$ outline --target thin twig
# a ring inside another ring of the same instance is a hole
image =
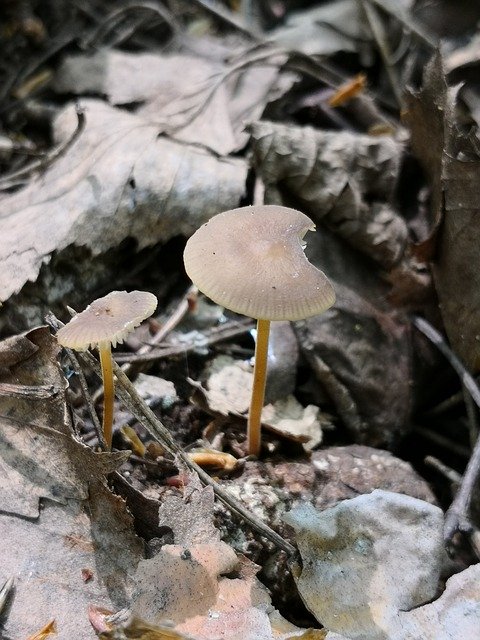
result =
[[[452,484],[456,486],[460,484],[462,477],[458,472],[444,464],[444,463],[435,457],[430,455],[425,457],[424,462],[427,465],[435,469],[451,482]]]
[[[6,175],[0,179],[0,190],[5,190],[21,184],[34,172],[43,170],[59,158],[71,147],[81,134],[85,127],[86,118],[83,109],[77,104],[76,106],[77,126],[72,136],[65,142],[60,145],[52,151],[41,158],[30,163],[17,170]]]
[[[451,550],[451,542],[456,532],[461,532],[469,538],[476,553],[480,558],[480,550],[477,546],[478,531],[471,521],[470,515],[472,498],[480,476],[480,437],[476,443],[466,468],[458,491],[445,516],[444,537],[447,547]],[[464,386],[468,391],[476,405],[480,408],[480,390],[474,379],[443,339],[441,335],[435,328],[422,318],[414,317],[413,322],[416,327],[433,342],[450,363],[460,377]]]
[[[161,4],[145,1],[127,5],[113,11],[105,17],[105,19],[91,32],[89,36],[83,39],[79,46],[85,49],[95,47],[100,38],[107,34],[110,30],[114,29],[119,22],[124,18],[125,14],[132,12],[147,11],[155,14],[161,18],[170,28],[175,37],[180,31],[180,26],[175,17]]]
[[[188,288],[188,289],[173,312],[160,328],[155,335],[150,338],[149,343],[141,347],[138,351],[136,355],[144,355],[150,352],[153,347],[161,343],[167,336],[170,332],[174,330],[187,314],[189,309],[189,300],[192,295],[198,294],[198,289],[193,285]],[[134,365],[130,362],[121,366],[126,375],[129,375],[134,367]],[[138,366],[134,368],[138,370]]]
[[[83,396],[89,411],[97,438],[102,450],[107,451],[107,445],[104,436],[103,429],[94,406],[93,400],[89,392],[86,378],[75,354],[71,349],[65,348],[72,367],[77,375]]]
[[[212,487],[217,497],[231,510],[244,520],[259,533],[290,555],[296,553],[296,549],[272,529],[260,521],[207,474],[203,469],[193,462],[173,438],[171,434],[137,392],[134,386],[119,366],[114,363],[114,372],[117,379],[116,392],[120,400],[132,414],[136,416],[139,423],[173,455],[178,457],[183,463],[193,471],[197,473],[203,483]],[[89,364],[100,378],[101,373],[99,364],[92,354],[86,352],[81,355],[81,359]]]
[[[65,351],[72,367],[78,379],[85,402],[88,408],[95,431],[102,450],[107,450],[106,443],[104,438],[103,431],[100,421],[94,407],[93,401],[89,392],[87,382],[85,376],[76,356],[74,351],[66,347],[65,346]],[[60,327],[64,326],[62,322],[55,317],[53,313],[48,313],[45,319],[48,325],[56,332]]]
[[[205,339],[200,344],[194,341],[189,344],[172,345],[166,344],[163,348],[159,344],[156,349],[144,354],[140,354],[120,353],[114,354],[114,358],[117,363],[127,363],[125,362],[137,363],[157,361],[178,356],[183,356],[196,351],[200,348],[208,348],[222,342],[245,334],[252,330],[255,326],[254,322],[248,319],[237,321],[232,321],[211,329],[204,333]]]
[[[396,70],[391,60],[391,52],[385,35],[385,31],[378,14],[378,9],[370,4],[368,0],[361,0],[361,4],[374,39],[376,43],[381,57],[383,61],[393,94],[399,107],[402,108],[404,103],[398,75]]]
[[[421,436],[439,446],[461,457],[468,459],[471,453],[470,449],[433,430],[418,426],[414,426],[414,431]]]
[[[410,17],[407,11],[395,11],[383,0],[368,0],[372,3],[378,6],[383,11],[402,24],[405,29],[410,32],[423,44],[434,51],[438,46],[438,41],[431,36],[422,28],[417,25]],[[396,3],[397,8],[401,3]]]

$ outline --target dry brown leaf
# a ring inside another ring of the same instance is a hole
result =
[[[65,380],[57,363],[58,344],[45,326],[6,341],[8,350],[0,345],[0,350],[11,363],[9,369],[0,374],[0,382],[13,383],[23,385],[50,385],[57,391],[51,398],[37,399],[0,396],[0,441],[1,445],[0,462],[0,511],[28,518],[36,518],[39,513],[39,498],[47,498],[64,503],[69,499],[82,500],[88,498],[88,485],[91,480],[100,478],[116,469],[126,457],[123,453],[111,454],[97,454],[70,436],[70,426],[66,423],[65,402]]]
[[[480,312],[480,279],[478,267],[479,257],[478,236],[480,232],[480,157],[477,137],[463,135],[455,118],[456,90],[447,88],[441,57],[439,53],[431,61],[426,69],[422,91],[409,95],[407,119],[412,133],[412,146],[430,181],[432,217],[438,230],[434,276],[440,302],[441,312],[449,338],[455,351],[471,370],[479,371],[480,367],[480,345],[478,319]]]
[[[408,233],[406,223],[395,210],[392,203],[394,188],[397,180],[403,146],[390,137],[380,137],[344,132],[321,131],[306,127],[297,127],[261,121],[251,125],[251,129],[255,165],[266,185],[265,201],[271,203],[294,202],[315,221],[328,226],[339,236],[387,269],[399,262],[405,250]]]
[[[106,96],[112,105],[122,105],[141,102],[145,103],[137,109],[137,114],[158,127],[158,132],[163,132],[178,140],[207,147],[224,156],[246,145],[248,136],[244,131],[244,122],[258,118],[262,113],[277,80],[278,70],[272,66],[240,68],[233,78],[221,80],[230,71],[227,65],[194,55],[178,53],[169,55],[125,52],[109,49],[100,51],[92,56],[80,55],[66,56],[56,76],[55,87],[57,91],[82,95],[95,93]]]
[[[4,514],[0,517],[0,529],[4,543],[0,550],[0,580],[8,575],[16,575],[15,595],[4,624],[6,637],[21,638],[35,631],[39,620],[55,617],[59,639],[94,640],[95,636],[88,621],[87,610],[89,603],[93,601],[111,609],[118,609],[128,604],[132,586],[131,580],[142,551],[142,546],[133,533],[133,524],[122,501],[101,485],[96,485],[88,502],[69,500],[64,505],[44,499],[39,517],[33,520]],[[86,568],[93,570],[94,578],[85,583],[81,572]],[[108,536],[100,535],[101,531],[108,532]],[[93,519],[90,513],[91,507],[95,513]]]
[[[216,212],[237,205],[245,189],[246,167],[244,160],[218,158],[201,149],[158,137],[158,127],[137,116],[93,100],[86,100],[83,104],[86,115],[86,126],[76,141],[44,174],[16,193],[0,196],[0,261],[3,267],[0,276],[0,300],[6,300],[21,290],[27,282],[36,280],[42,266],[48,262],[53,252],[60,252],[67,247],[85,247],[94,257],[115,247],[127,238],[134,238],[141,248],[165,241],[176,235],[189,235]],[[26,295],[27,309],[22,309],[23,313],[36,317],[44,311],[38,303],[39,298],[51,305],[59,304],[67,292],[85,291],[88,286],[82,267],[73,259],[67,282],[54,272],[47,279],[48,268],[43,269],[45,280],[35,292],[35,305]],[[57,141],[69,140],[76,126],[76,113],[72,105],[62,111],[55,121],[54,131]],[[20,314],[18,299],[3,308],[5,314]],[[18,322],[25,323],[25,318],[17,317]]]
[[[73,438],[66,421],[65,382],[57,361],[59,346],[46,327],[40,327],[0,344],[0,350],[9,366],[0,370],[0,381],[13,382],[18,385],[51,385],[57,392],[49,398],[24,398],[0,396],[0,530],[3,543],[0,548],[0,583],[10,576],[16,577],[15,594],[4,625],[5,632],[9,637],[22,638],[37,631],[41,619],[56,619],[59,637],[91,640],[94,636],[87,619],[86,608],[91,599],[114,608],[127,605],[132,576],[143,548],[133,533],[133,523],[122,500],[114,496],[103,484],[105,475],[116,469],[125,458],[124,454],[95,453]],[[93,579],[84,581],[85,570],[93,575]]]
[[[186,487],[186,495],[183,499],[168,497],[160,509],[160,524],[169,526],[173,531],[176,544],[163,546],[161,550],[154,558],[140,562],[138,568],[132,606],[133,615],[153,625],[161,625],[168,621],[173,622],[173,631],[198,640],[216,640],[223,637],[232,640],[286,640],[297,637],[314,639],[323,637],[289,624],[272,608],[267,591],[255,577],[258,567],[246,559],[240,560],[231,548],[219,539],[219,533],[213,526],[213,512],[214,500],[211,488],[198,489],[199,483],[193,475]]]

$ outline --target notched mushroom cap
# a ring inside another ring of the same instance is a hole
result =
[[[111,342],[113,347],[122,342],[131,331],[155,311],[157,304],[157,298],[152,293],[141,291],[114,291],[105,296],[94,301],[82,312],[77,315],[67,324],[58,331],[57,336],[58,341],[62,346],[81,351],[94,346],[102,342]]]
[[[184,254],[185,269],[190,278],[201,291],[215,302],[235,312],[259,319],[272,320],[298,320],[322,313],[335,302],[334,290],[325,274],[312,265],[305,256],[303,239],[307,231],[316,229],[313,223],[305,214],[289,208],[273,205],[264,205],[239,208],[216,215],[205,224],[188,240]]]

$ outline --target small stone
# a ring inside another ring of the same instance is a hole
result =
[[[388,633],[398,623],[400,611],[407,611],[432,599],[436,594],[440,572],[445,556],[443,545],[443,513],[439,508],[420,500],[399,494],[376,490],[370,494],[344,501],[335,507],[321,512],[309,504],[301,504],[284,516],[284,521],[295,529],[297,542],[303,561],[303,568],[297,580],[298,589],[307,607],[327,629],[354,639],[382,640],[399,637]]]

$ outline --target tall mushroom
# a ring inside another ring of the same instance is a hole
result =
[[[314,224],[305,214],[289,208],[273,205],[243,207],[221,213],[212,218],[195,232],[187,242],[184,254],[184,260],[186,272],[199,290],[217,303],[235,312],[257,319],[257,335],[255,355],[254,378],[247,430],[248,452],[255,455],[259,455],[261,442],[260,438],[261,418],[265,389],[270,322],[277,320],[299,320],[321,313],[333,305],[335,298],[334,290],[324,273],[312,265],[305,256],[303,238],[308,230],[315,230]]]
[[[57,334],[58,341],[62,346],[83,352],[90,347],[98,347],[102,371],[104,390],[103,419],[103,431],[106,444],[110,451],[112,439],[114,388],[111,347],[121,343],[132,330],[155,311],[157,304],[157,298],[152,293],[141,291],[114,291],[105,296],[94,301],[82,312],[72,318],[69,323],[60,329]]]

